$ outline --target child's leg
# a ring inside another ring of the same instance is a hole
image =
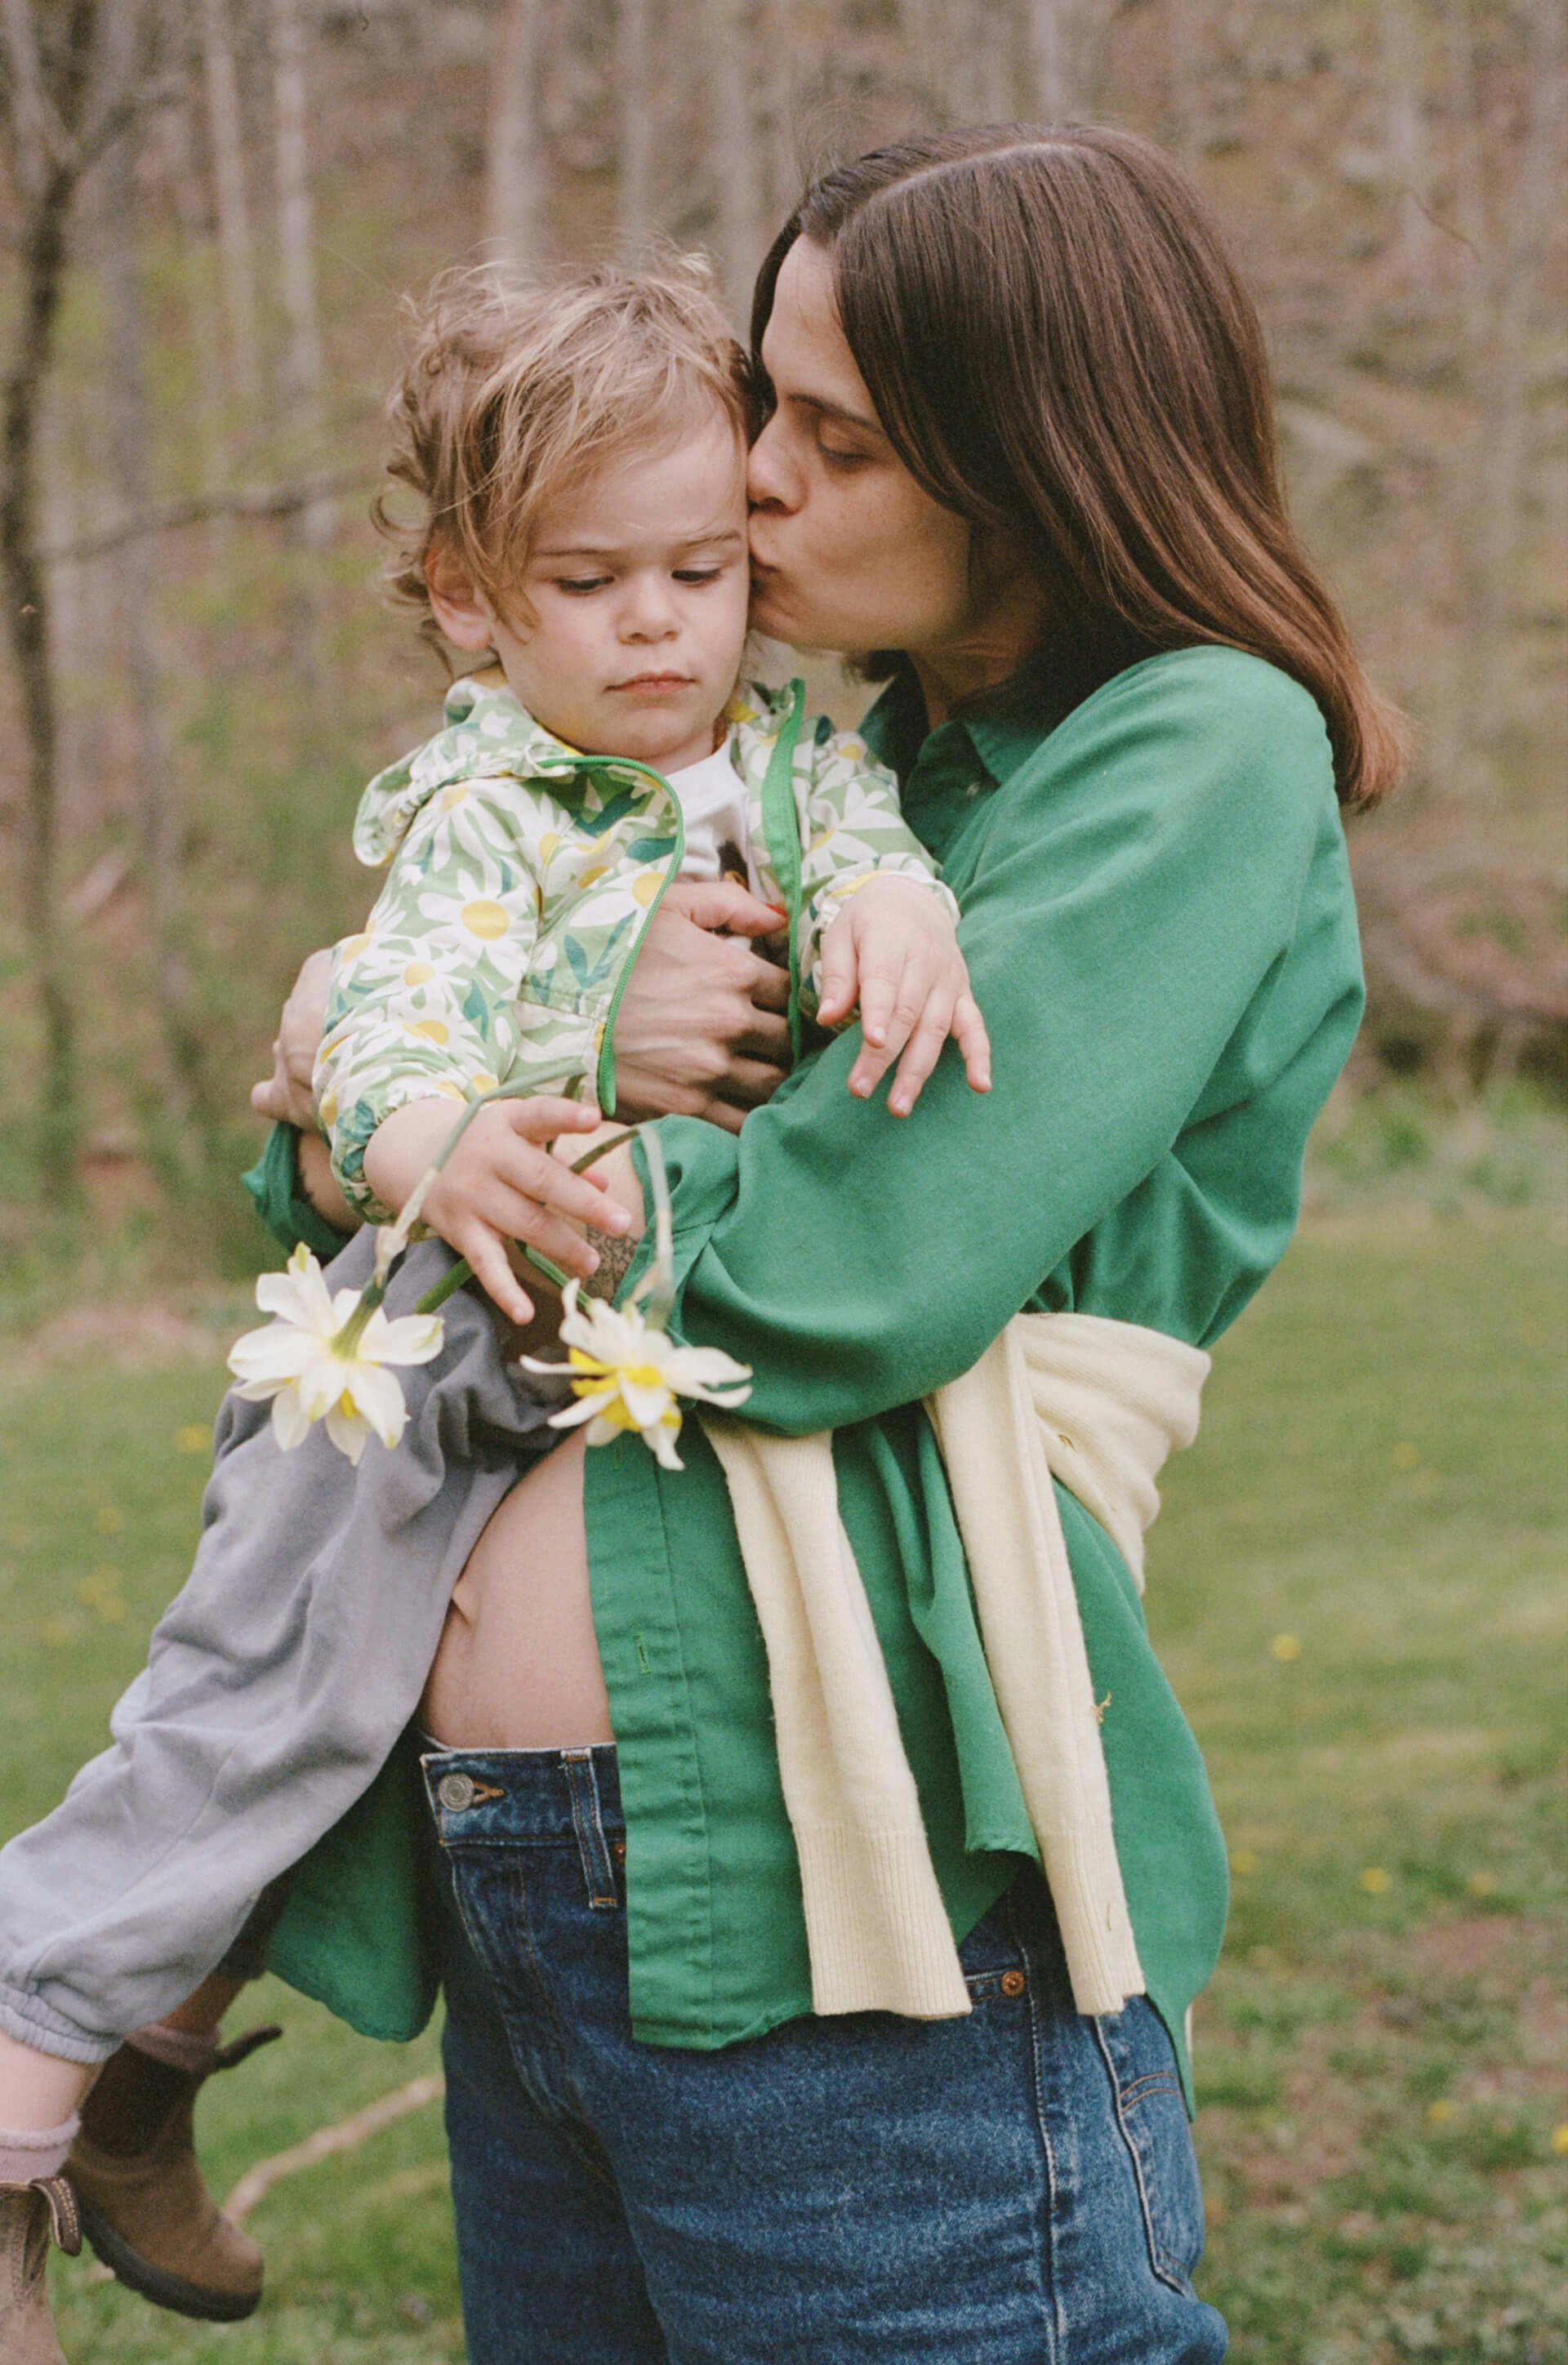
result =
[[[504,1364],[487,1311],[465,1291],[445,1307],[446,1340],[435,1362],[402,1372],[409,1424],[395,1452],[372,1444],[356,1471],[317,1431],[294,1453],[276,1449],[265,1408],[227,1399],[193,1575],[153,1634],[148,1666],[116,1710],[113,1746],[84,1770],[60,1810],[0,1854],[0,2028],[27,2047],[88,2066],[106,2057],[128,2032],[163,2018],[217,1965],[261,1889],[298,1859],[365,1789],[415,1709],[452,1591],[471,1546],[523,1466],[554,1441],[544,1404]],[[414,1250],[397,1276],[388,1312],[405,1311],[451,1261],[437,1242]],[[332,1267],[334,1286],[364,1281],[373,1244],[363,1237]]]

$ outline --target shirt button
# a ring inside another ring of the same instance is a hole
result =
[[[437,1796],[442,1807],[453,1812],[460,1812],[471,1807],[476,1794],[476,1786],[472,1778],[465,1774],[454,1772],[442,1777],[437,1788]]]
[[[1026,1986],[1025,1975],[1019,1969],[1010,1969],[1002,1973],[1001,1983],[1002,1992],[1009,1997],[1018,1997],[1024,1993]]]

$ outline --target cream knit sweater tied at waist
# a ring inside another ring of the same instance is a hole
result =
[[[1102,1524],[1142,1586],[1144,1535],[1159,1508],[1155,1478],[1170,1449],[1193,1441],[1209,1356],[1158,1331],[1103,1317],[1064,1313],[1017,1316],[970,1371],[927,1399],[966,1551],[989,1669],[1057,1912],[1076,2003],[1081,2012],[1114,2012],[1145,1989],[1116,1859],[1098,1713],[1052,1477]],[[702,1422],[724,1471],[768,1661],[783,1790],[800,1860],[816,2012],[882,2009],[921,2018],[959,2015],[970,2008],[865,1591],[838,1509],[831,1432],[789,1440],[710,1412]]]

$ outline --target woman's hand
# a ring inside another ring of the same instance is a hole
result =
[[[273,1048],[274,1063],[273,1076],[251,1088],[251,1105],[259,1114],[278,1122],[293,1124],[308,1134],[319,1131],[312,1086],[313,1070],[321,1038],[330,982],[331,952],[324,948],[311,953],[303,963],[285,1005]]]
[[[772,1097],[789,1061],[788,976],[745,942],[779,933],[785,915],[732,882],[677,881],[667,891],[646,933],[621,998],[612,1040],[618,1117],[630,1123],[666,1115],[696,1115],[737,1132],[747,1111]]]

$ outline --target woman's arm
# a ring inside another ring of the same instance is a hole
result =
[[[1315,844],[1335,819],[1329,746],[1305,692],[1256,660],[1197,651],[1135,669],[1090,700],[993,798],[973,866],[957,849],[963,947],[995,1047],[995,1087],[987,1100],[969,1093],[957,1057],[945,1056],[913,1115],[902,1121],[845,1092],[855,1033],[824,1050],[735,1138],[675,1121],[660,1127],[673,1193],[678,1330],[692,1343],[721,1348],[755,1370],[747,1418],[796,1434],[841,1425],[918,1398],[966,1370],[1098,1221],[1129,1195],[1195,1119],[1222,1055],[1291,944]],[[1349,1014],[1354,976],[1342,961],[1327,990]],[[1316,1003],[1300,1014],[1307,1037],[1326,1015]]]

